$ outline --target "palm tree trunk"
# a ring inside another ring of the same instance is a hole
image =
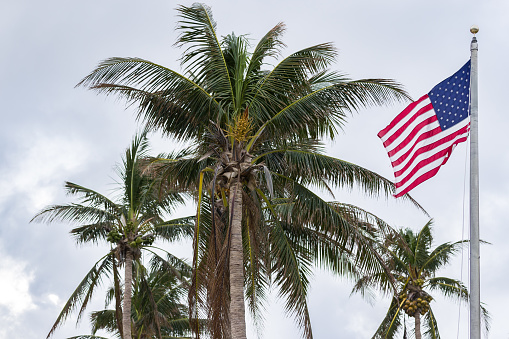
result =
[[[415,339],[421,339],[421,331],[420,318],[420,314],[417,312],[415,316]]]
[[[231,185],[230,200],[231,234],[230,259],[230,310],[231,338],[238,339],[246,339],[245,309],[244,300],[244,282],[243,259],[242,234],[242,182],[236,182]]]
[[[128,248],[126,252],[125,267],[125,276],[124,280],[125,288],[123,302],[123,312],[122,316],[123,320],[122,322],[124,338],[122,339],[132,339],[131,328],[131,307],[132,285],[132,271],[133,255],[132,250]]]
[[[121,339],[124,338],[123,331],[123,326],[122,309],[121,305],[122,301],[121,299],[120,282],[120,277],[118,273],[118,263],[116,260],[114,255],[112,253],[113,257],[113,273],[114,283],[115,305],[115,317],[117,326],[119,330],[120,336]]]

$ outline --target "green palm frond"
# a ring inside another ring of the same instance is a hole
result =
[[[276,222],[273,227],[270,234],[269,239],[271,243],[273,258],[272,268],[274,277],[274,282],[279,288],[279,296],[285,299],[285,310],[289,313],[296,317],[296,321],[306,338],[312,338],[310,318],[306,300],[309,283],[309,277],[311,273],[311,261],[306,252],[302,249],[296,251],[297,244],[291,243],[290,239],[286,236],[282,226]]]
[[[98,223],[80,226],[72,229],[70,232],[78,244],[87,243],[93,243],[97,244],[101,240],[105,240],[108,233],[114,228],[111,222],[102,222]]]
[[[136,312],[137,317],[135,318],[134,325],[139,337],[143,332],[147,332],[156,336],[161,337],[161,320],[159,316],[159,308],[154,295],[158,293],[157,288],[153,290],[146,277],[146,271],[144,268],[141,272],[137,272],[135,289],[134,295],[138,294],[139,296],[134,299],[135,304],[134,309],[139,312]],[[150,311],[140,312],[140,310],[145,310],[148,309]]]
[[[329,135],[332,137],[337,133],[335,126],[341,123],[344,118],[342,114],[334,115],[330,112],[339,109],[339,107],[331,107],[331,101],[325,94],[327,88],[323,88],[308,94],[288,104],[284,103],[277,105],[276,101],[276,108],[280,105],[280,110],[273,114],[267,113],[271,115],[265,118],[255,134],[257,136],[263,134],[269,137],[272,135],[279,135],[283,138],[298,139],[304,139],[308,137],[314,138],[318,138]]]
[[[252,105],[255,97],[258,91],[258,82],[262,76],[261,68],[264,64],[264,60],[268,57],[276,58],[280,55],[281,49],[286,45],[282,42],[281,37],[285,30],[285,26],[283,23],[279,23],[263,36],[254,49],[250,59],[246,74],[247,74],[247,79],[248,88],[255,88],[251,96],[246,98]]]
[[[153,158],[149,168],[155,175],[165,180],[176,189],[182,191],[186,190],[195,191],[198,189],[199,183],[198,179],[201,172],[209,168],[207,161],[200,161],[200,157],[194,154],[190,155],[186,154],[185,156],[176,158],[167,157],[167,155],[161,155],[156,158]]]
[[[390,279],[385,272],[376,272],[372,274],[366,274],[362,275],[358,273],[353,277],[358,279],[352,289],[351,294],[358,293],[372,305],[374,304],[375,300],[378,295],[378,290],[377,288],[379,284],[382,288],[380,288],[384,294],[389,294],[394,291],[392,283]]]
[[[126,100],[129,105],[138,104],[138,117],[147,123],[148,127],[159,129],[166,132],[175,131],[172,135],[181,140],[190,140],[204,131],[199,122],[203,119],[208,120],[218,116],[220,109],[218,102],[203,88],[191,79],[172,70],[146,60],[138,58],[110,58],[100,63],[96,68],[76,86],[86,86],[100,94],[115,95]]]
[[[81,205],[89,205],[93,207],[102,208],[109,211],[116,211],[117,205],[112,201],[105,196],[93,190],[71,182],[66,182],[65,187],[67,194],[71,196],[77,196],[79,200]]]
[[[384,267],[383,260],[379,254],[375,240],[372,233],[375,227],[386,232],[391,228],[377,217],[355,206],[337,203],[328,203],[305,187],[282,176],[277,177],[285,179],[291,186],[290,190],[294,195],[291,205],[286,205],[286,209],[280,209],[282,220],[292,220],[296,225],[303,224],[323,235],[324,242],[315,243],[320,247],[311,247],[315,252],[314,260],[325,264],[326,268],[341,275],[356,277],[358,269],[367,272],[374,272],[378,270],[388,270]],[[390,280],[387,280],[387,289],[391,291]],[[293,232],[299,232],[299,227]],[[332,244],[336,249],[330,249]]]
[[[249,193],[244,192],[243,200],[246,205],[244,210],[243,229],[242,235],[243,239],[245,274],[245,295],[248,307],[254,322],[255,327],[258,333],[262,332],[265,320],[262,312],[265,306],[269,285],[269,277],[267,269],[267,264],[264,257],[260,254],[268,251],[269,244],[265,238],[267,223],[260,221],[261,217],[258,213],[261,203],[254,191]]]
[[[375,173],[357,165],[332,157],[317,153],[295,150],[288,150],[284,153],[285,161],[288,166],[288,176],[305,183],[309,181],[323,179],[335,187],[350,189],[354,187],[360,187],[365,194],[370,195],[376,195],[381,193],[389,196],[394,190],[392,182]]]
[[[272,150],[261,154],[252,160],[255,162],[264,161],[270,170],[281,173],[283,167],[285,175],[304,184],[309,184],[320,185],[322,182],[333,187],[351,189],[358,186],[367,196],[377,196],[382,195],[387,197],[396,191],[392,182],[376,173],[349,162],[322,154],[312,150],[286,148],[279,150]],[[417,207],[425,212],[420,205],[408,195],[404,198],[409,200]],[[319,144],[306,144],[314,148],[319,147]]]
[[[355,111],[363,107],[380,106],[392,102],[400,102],[411,101],[412,99],[409,95],[403,88],[401,84],[393,80],[387,79],[359,79],[361,80],[344,81],[339,83],[335,86],[334,91],[338,91],[342,94],[340,100],[344,103],[343,107],[350,111]]]
[[[282,223],[287,236],[292,242],[300,245],[296,249],[302,248],[312,259],[315,265],[340,276],[354,278],[359,276],[359,267],[352,250],[345,248],[345,244],[341,239],[337,239],[333,234],[328,234],[309,227],[296,227],[289,223]],[[282,216],[287,215],[287,212],[281,212]],[[281,208],[277,208],[279,213]]]
[[[115,216],[108,212],[97,208],[75,204],[70,204],[68,205],[55,205],[46,207],[30,220],[30,222],[40,222],[47,223],[71,221],[77,223],[89,223],[87,222],[99,223],[105,220],[110,221],[114,220]]]
[[[169,272],[186,286],[190,285],[187,279],[191,276],[191,266],[187,262],[182,259],[176,257],[170,253],[166,251],[166,258],[162,257],[158,254],[152,251],[153,255],[150,261],[150,265],[151,271],[156,272]]]
[[[77,223],[94,223],[90,226],[99,229],[102,225],[107,227],[116,220],[119,214],[119,210],[118,206],[105,196],[92,190],[67,181],[65,187],[69,195],[77,195],[80,202],[79,204],[57,205],[48,206],[34,216],[29,222],[41,222],[46,223],[71,221]]]
[[[233,110],[235,116],[241,113],[242,107],[245,101],[245,96],[247,88],[247,83],[245,80],[246,69],[249,62],[249,55],[247,51],[247,46],[250,44],[245,36],[235,36],[233,33],[223,38],[222,43],[223,47],[223,55],[227,66],[232,89],[234,93],[234,105],[231,110]]]
[[[292,137],[297,136],[317,138],[325,136],[334,137],[337,132],[335,126],[343,126],[347,113],[357,110],[362,107],[378,105],[382,102],[399,101],[410,98],[402,89],[401,85],[391,80],[375,79],[352,81],[342,77],[331,77],[326,80],[333,82],[327,86],[322,85],[316,89],[310,88],[302,97],[296,98],[279,109],[279,111],[269,117],[265,117],[265,122],[260,127],[257,133],[265,133],[271,135],[276,133],[284,137]]]
[[[73,311],[77,308],[79,308],[77,323],[80,319],[91,298],[96,287],[100,286],[101,283],[104,276],[107,276],[113,264],[113,256],[109,253],[108,255],[100,259],[85,276],[66,303],[47,336],[48,339],[60,325],[61,326]]]
[[[460,251],[462,247],[467,245],[469,241],[468,240],[465,240],[452,243],[445,243],[438,246],[430,253],[428,258],[424,264],[423,263],[423,268],[432,271],[436,270],[438,268],[443,266],[449,262],[451,257],[456,254]]]
[[[178,319],[172,319],[167,322],[167,327],[179,332],[184,333],[186,333],[190,331],[190,327],[189,320],[188,318],[180,318]],[[171,337],[163,336],[163,338],[173,338]],[[204,321],[202,325],[203,325],[207,324]],[[177,338],[185,338],[181,336]],[[184,337],[187,338],[191,338],[189,337]],[[176,338],[178,337],[173,337]]]
[[[440,291],[443,295],[452,299],[452,300],[456,300],[468,302],[469,298],[468,290],[464,284],[460,281],[455,279],[444,277],[433,277],[428,280],[428,287],[431,291],[436,290]]]
[[[105,294],[105,308],[114,301],[115,295],[115,286],[113,283],[107,290]]]
[[[268,240],[270,248],[270,278],[279,288],[279,296],[285,300],[285,310],[290,314],[296,317],[296,322],[303,331],[305,338],[312,338],[312,333],[309,314],[306,297],[311,273],[311,261],[310,254],[304,246],[287,235],[285,231],[288,227],[281,222],[277,213],[276,208],[269,200],[261,190],[256,189],[257,193],[263,200],[268,209],[268,212],[271,216],[267,222],[271,225]]]
[[[308,94],[311,89],[308,79],[310,74],[324,70],[332,61],[336,55],[336,51],[332,44],[326,43],[306,48],[292,54],[283,60],[271,71],[264,76],[260,77],[259,83],[254,88],[254,96],[249,105],[255,113],[255,120],[259,129],[261,129],[263,123],[273,117],[281,110],[285,108],[291,102],[301,97],[302,93]]]
[[[101,311],[96,311],[91,313],[90,317],[90,321],[92,325],[92,334],[96,334],[100,330],[104,330],[115,333],[118,329],[115,317],[115,310],[103,310]]]
[[[179,278],[171,270],[161,269],[161,261],[166,261],[160,257],[152,261],[150,270],[145,269],[140,261],[135,261],[134,278],[131,315],[133,332],[137,338],[189,338],[190,329],[189,321],[185,316],[187,311],[185,305],[180,304],[180,299],[186,292],[184,287],[179,282]],[[96,311],[91,314],[92,334],[94,334],[99,330],[104,330],[115,336],[119,336],[119,329],[115,317],[115,310],[104,309],[106,310]],[[208,323],[204,320],[200,320],[204,327]]]
[[[147,130],[134,137],[130,148],[126,149],[125,154],[122,159],[122,164],[118,169],[119,175],[121,179],[122,197],[125,205],[129,206],[129,211],[134,211],[139,210],[141,203],[150,190],[151,186],[150,180],[147,176],[143,176],[138,161],[138,159],[145,155],[148,148]]]
[[[413,265],[419,267],[423,267],[426,261],[428,261],[429,255],[428,251],[431,247],[432,243],[432,233],[431,235],[433,221],[431,220],[426,223],[426,224],[419,232],[415,241],[415,246],[413,256],[413,261],[414,259]]]
[[[261,159],[265,159],[268,155],[273,154],[284,154],[285,151],[298,151],[314,153],[320,154],[324,155],[325,148],[325,144],[321,140],[312,138],[309,138],[300,140],[284,139],[277,139],[263,140],[255,147],[256,155],[251,162],[256,163]]]
[[[154,225],[154,234],[163,239],[168,241],[172,241],[179,240],[187,238],[192,238],[194,230],[194,217],[183,217],[170,220]]]
[[[401,316],[403,311],[400,304],[396,298],[391,298],[391,303],[385,317],[376,331],[372,338],[375,339],[393,339],[398,331],[402,325]]]
[[[423,318],[424,322],[424,337],[432,339],[441,339],[438,328],[438,324],[434,314],[430,308],[429,312],[426,313]]]
[[[179,6],[177,9],[180,20],[177,29],[179,36],[176,45],[185,48],[181,61],[186,68],[187,72],[191,74],[199,74],[196,82],[210,84],[214,87],[207,90],[214,90],[214,96],[220,100],[228,99],[234,102],[235,98],[228,71],[228,66],[225,59],[220,41],[216,34],[216,24],[212,17],[211,9],[203,4],[196,3],[190,7]]]

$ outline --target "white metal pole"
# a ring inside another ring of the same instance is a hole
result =
[[[470,30],[474,35],[471,42],[471,71],[470,94],[470,194],[470,339],[481,339],[480,312],[480,265],[479,236],[479,170],[478,147],[478,55],[478,46],[475,34],[479,29],[475,25]]]

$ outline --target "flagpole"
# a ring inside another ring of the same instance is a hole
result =
[[[479,171],[478,148],[478,71],[477,67],[478,63],[478,45],[475,35],[480,29],[476,26],[472,26],[470,30],[474,35],[471,42],[471,66],[470,99],[471,103],[470,110],[470,204],[470,339],[481,339],[480,320],[480,270],[479,231]]]

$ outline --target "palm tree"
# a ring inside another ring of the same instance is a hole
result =
[[[375,173],[346,161],[325,156],[320,137],[334,137],[349,113],[363,107],[408,99],[407,95],[396,82],[384,79],[368,79],[352,81],[342,74],[328,70],[337,53],[331,43],[319,44],[296,52],[278,62],[272,70],[264,70],[268,58],[278,58],[284,45],[281,38],[285,26],[279,23],[261,39],[252,52],[247,51],[251,43],[246,36],[228,35],[219,39],[210,8],[202,4],[195,4],[190,7],[179,6],[178,45],[183,48],[182,64],[185,70],[182,74],[157,64],[138,58],[112,58],[104,61],[78,84],[106,94],[120,96],[139,109],[138,115],[148,126],[178,140],[193,142],[189,150],[158,160],[154,166],[162,176],[170,176],[179,187],[197,189],[198,213],[196,223],[193,286],[196,292],[190,294],[191,312],[196,312],[201,300],[205,300],[211,324],[210,330],[214,338],[246,339],[245,318],[245,296],[249,301],[250,311],[255,314],[270,281],[274,281],[287,301],[286,310],[295,315],[307,339],[312,337],[306,301],[309,268],[314,259],[336,272],[345,273],[354,266],[342,263],[345,253],[354,253],[353,246],[364,240],[364,219],[356,219],[369,214],[350,205],[337,203],[328,204],[314,193],[309,186],[329,190],[333,187],[350,188],[357,185],[369,195],[390,195],[393,191],[392,183]],[[365,265],[373,267],[373,262],[368,260],[369,249],[361,249],[356,253]]]
[[[360,278],[354,287],[353,292],[359,292],[364,296],[373,295],[373,289],[379,289],[386,294],[392,294],[391,304],[385,317],[376,332],[373,338],[395,338],[396,333],[402,328],[402,320],[407,316],[413,317],[415,322],[414,329],[416,339],[421,339],[421,317],[423,317],[424,337],[433,339],[440,338],[437,322],[430,303],[434,300],[432,294],[439,293],[454,300],[467,302],[469,298],[467,287],[459,280],[436,275],[441,268],[449,263],[452,258],[468,241],[446,242],[433,248],[432,223],[431,220],[416,234],[410,228],[403,229],[387,238],[379,250],[384,253],[385,266],[390,270],[377,274],[369,274]],[[485,325],[486,332],[489,328],[489,316],[485,308],[481,306]]]
[[[140,339],[189,338],[190,328],[187,306],[181,303],[182,298],[186,295],[189,285],[187,280],[190,276],[190,266],[181,271],[186,278],[183,282],[181,278],[165,268],[168,262],[175,261],[170,255],[167,261],[161,261],[159,257],[152,257],[149,271],[138,261],[135,265],[135,271],[133,284],[132,307],[131,316],[134,337]],[[119,334],[120,330],[115,320],[115,309],[106,309],[93,312],[90,317],[92,326],[92,335],[83,335],[75,338],[97,338],[96,333],[100,330],[105,330],[111,334]],[[106,295],[105,305],[109,305],[113,302],[116,287],[112,285]]]
[[[70,222],[79,224],[70,231],[78,244],[90,242],[95,244],[105,240],[111,244],[109,252],[95,264],[76,289],[65,305],[48,335],[49,338],[58,326],[62,324],[76,307],[80,307],[78,321],[92,296],[94,290],[106,276],[112,276],[115,285],[116,317],[117,324],[122,324],[121,336],[125,339],[131,339],[131,316],[132,274],[133,262],[140,258],[142,250],[149,250],[156,238],[174,240],[193,233],[189,218],[182,218],[164,222],[163,215],[185,201],[182,194],[161,185],[149,174],[142,172],[141,165],[148,148],[146,131],[135,137],[130,148],[126,150],[122,165],[118,169],[120,180],[119,196],[116,202],[93,190],[67,181],[65,187],[69,195],[77,196],[80,202],[63,205],[55,205],[47,207],[37,214],[31,221],[46,222]],[[118,270],[119,265],[124,265],[124,293],[121,307],[120,277]]]

